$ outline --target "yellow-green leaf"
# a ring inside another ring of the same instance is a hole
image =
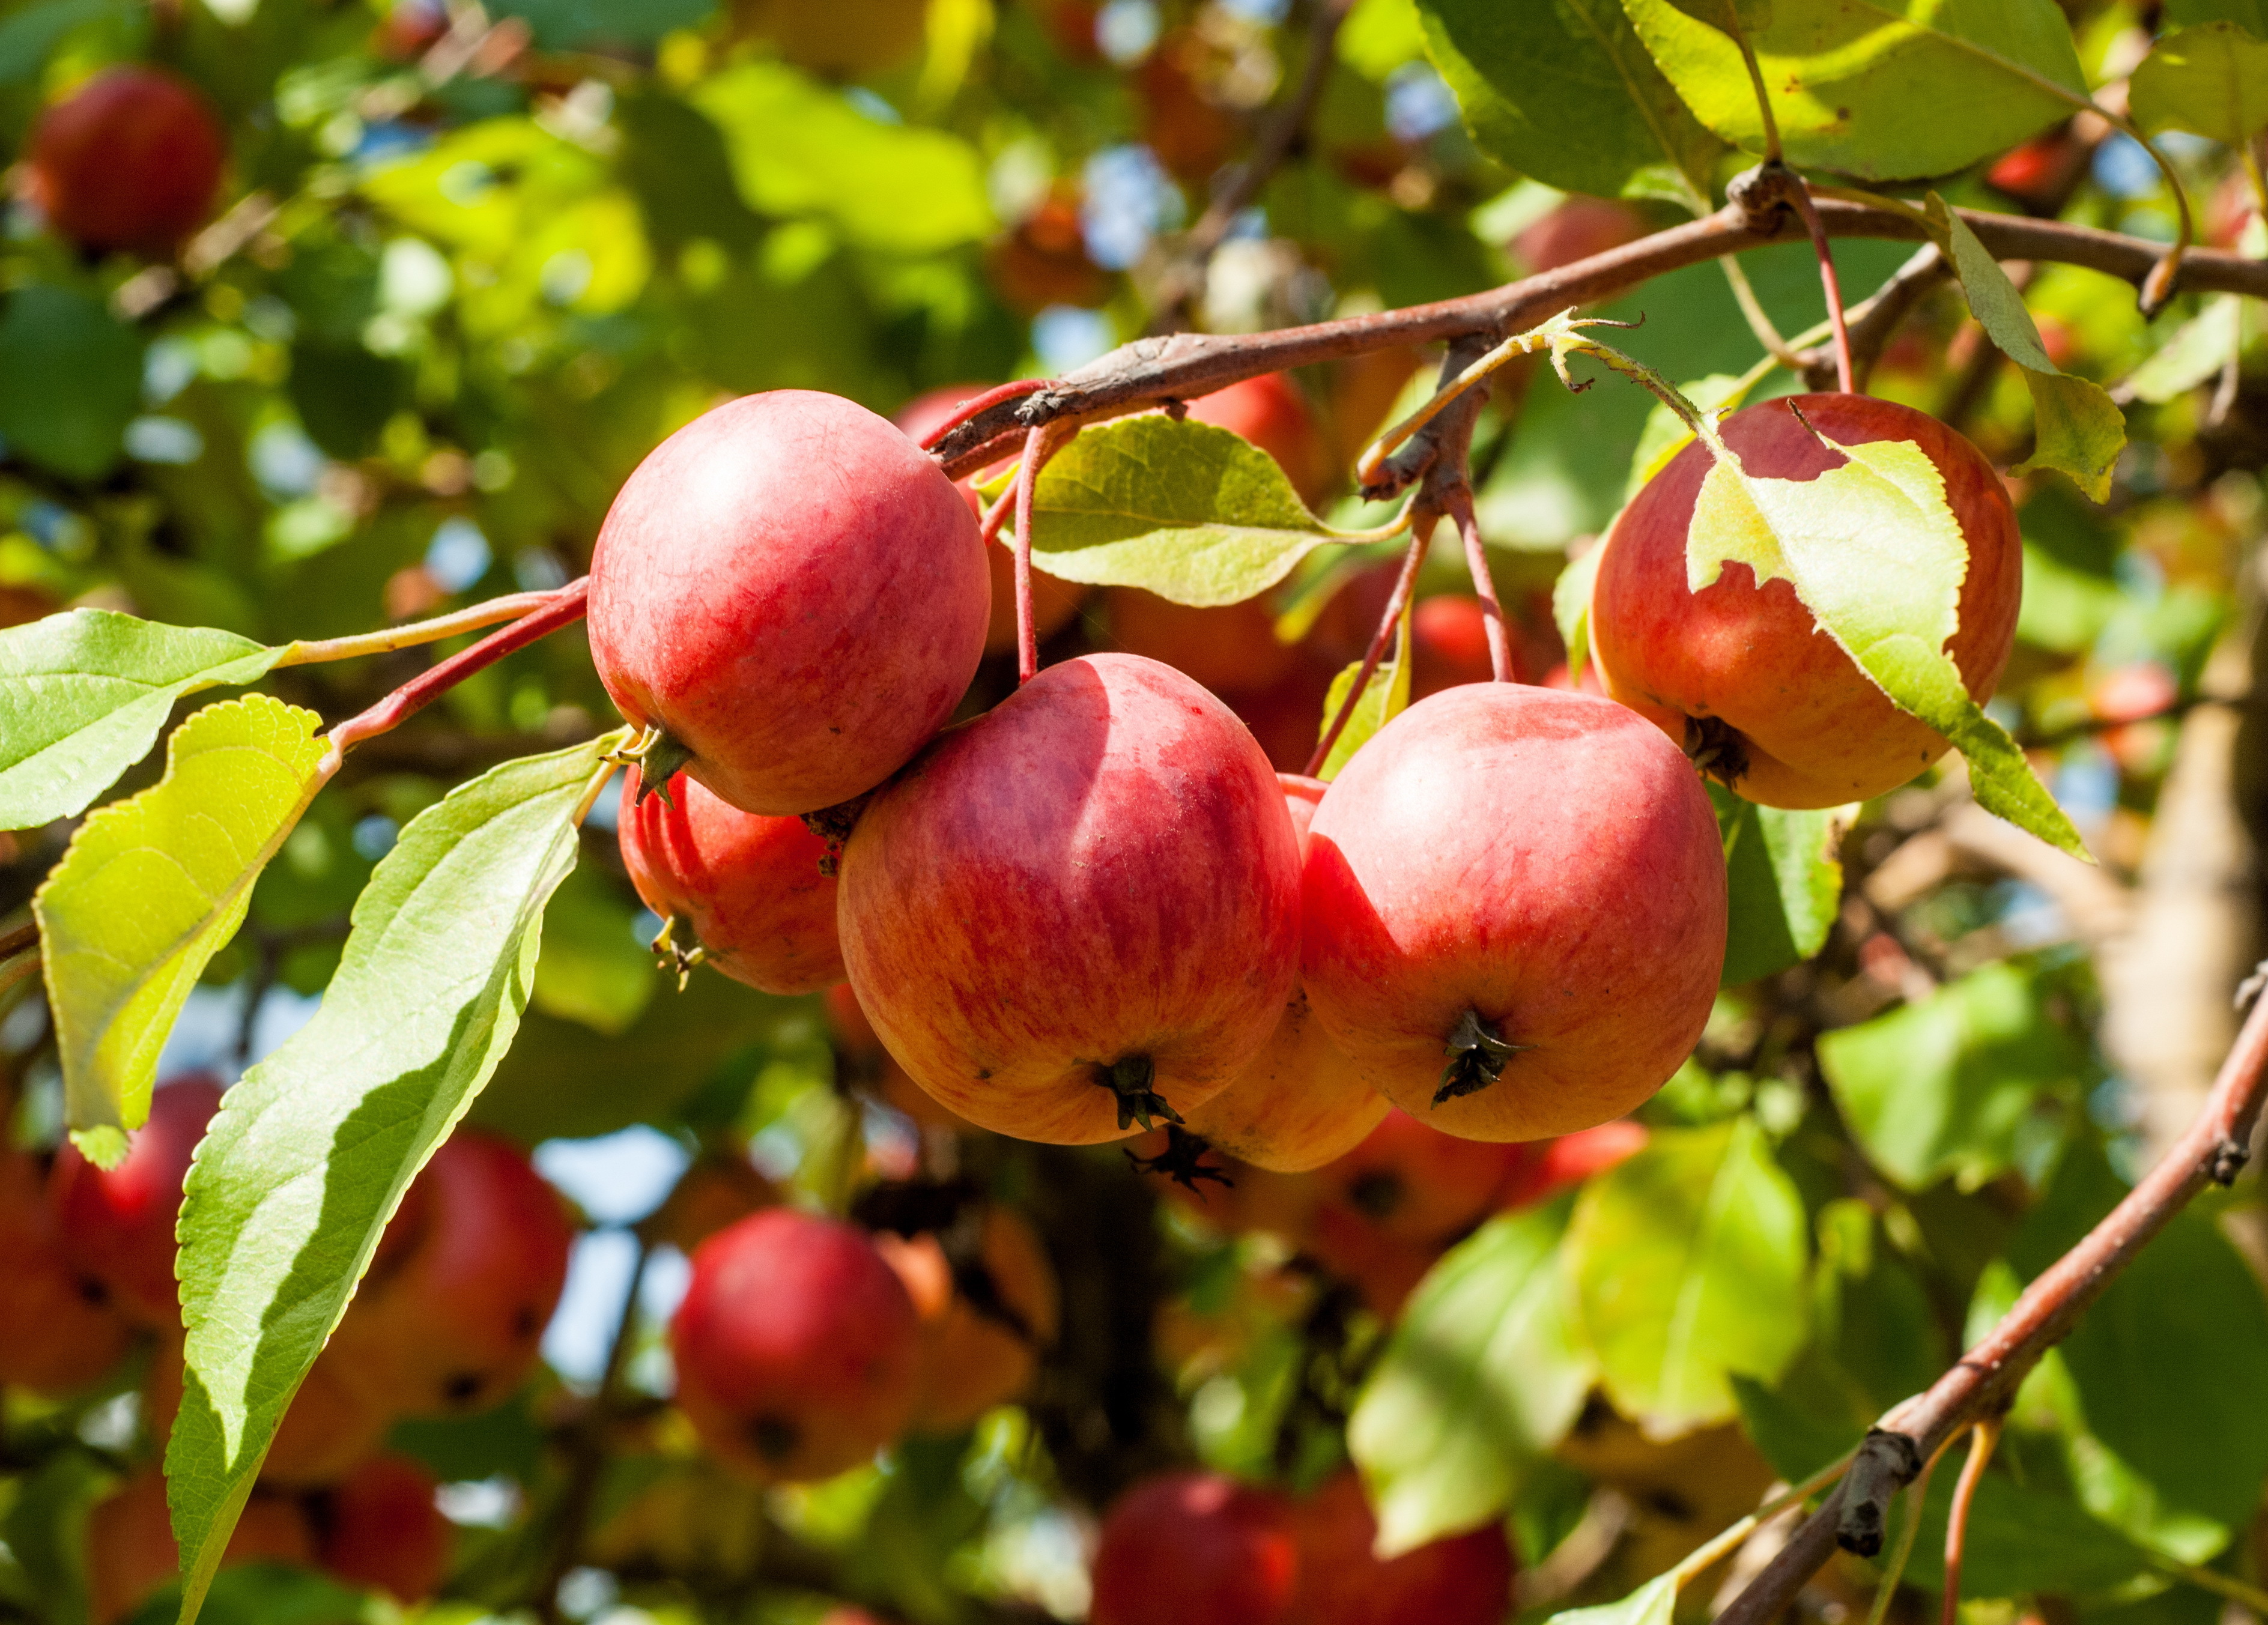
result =
[[[2268,127],[2268,46],[2236,22],[2222,20],[2179,30],[2164,37],[2132,73],[2130,82],[2130,111],[2145,131],[2185,130],[2236,147]]]
[[[1334,538],[1307,510],[1274,459],[1226,429],[1150,413],[1086,430],[1044,467],[1034,491],[1034,562],[1060,578],[1093,585],[1138,586],[1183,605],[1210,607],[1248,599],[1281,581],[1307,553]]]
[[[2183,323],[2157,351],[2129,374],[2121,388],[2132,397],[2156,406],[2170,401],[2215,376],[2236,356],[2243,336],[2243,309],[2241,297],[2231,293],[2209,300],[2195,316]]]
[[[1567,650],[1570,688],[1579,688],[1589,655],[1588,623],[1594,585],[1603,554],[1603,545],[1594,544],[1568,564],[1557,579],[1553,592],[1553,615]]]
[[[73,1132],[87,1135],[89,1152],[123,1150],[122,1139],[88,1131],[132,1129],[145,1121],[158,1052],[199,974],[242,923],[254,883],[319,788],[320,717],[261,694],[195,712],[171,737],[166,773],[158,784],[89,817],[33,901],[43,938],[45,973],[64,1078],[66,1118]]]
[[[1788,580],[1818,623],[1894,702],[1944,735],[1967,757],[1977,799],[1989,810],[2077,856],[2087,856],[2077,831],[2035,777],[2012,739],[1972,701],[1944,647],[1957,628],[1960,589],[1968,566],[1967,543],[1945,496],[1943,475],[1919,445],[1901,440],[1845,445],[1821,438],[1850,461],[1805,482],[1748,475],[1734,454],[1720,447],[1697,499],[1688,540],[1688,583],[1695,592],[1716,581],[1727,562],[1748,563],[1760,585],[1775,578]]]
[[[1405,612],[1399,619],[1395,650],[1377,668],[1316,776],[1327,781],[1334,778],[1351,755],[1409,705],[1410,688],[1410,616]],[[1362,667],[1360,660],[1349,665],[1334,680],[1323,706],[1322,727],[1327,729],[1343,704]]]
[[[2068,474],[2094,501],[2106,501],[2116,461],[2125,443],[2124,415],[2107,393],[2094,383],[2061,373],[2049,356],[2018,290],[1969,226],[1933,192],[1927,208],[1973,312],[1992,342],[2022,370],[2034,402],[2036,426],[2035,452],[2016,472],[2049,467]]]

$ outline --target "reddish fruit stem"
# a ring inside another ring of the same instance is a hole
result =
[[[1447,494],[1450,514],[1459,528],[1476,596],[1481,600],[1494,682],[1513,681],[1508,633],[1478,528],[1470,491],[1460,485]]]
[[[1806,225],[1819,264],[1824,298],[1832,330],[1838,386],[1842,393],[1857,393],[1852,353],[1837,272],[1833,261],[1829,237],[1808,185],[1798,177],[1789,191],[1789,198]]]
[[[1054,380],[1042,379],[1011,381],[996,386],[974,398],[961,402],[951,415],[932,430],[920,443],[924,450],[932,448],[948,433],[975,415],[1001,402],[1020,398],[1052,386]]]
[[[337,768],[346,750],[364,739],[388,732],[466,678],[512,652],[585,616],[590,581],[586,576],[558,590],[545,606],[444,661],[394,691],[375,705],[331,728],[327,734],[328,750],[319,770],[326,778]]]
[[[1966,1530],[1973,1496],[1999,1438],[1999,1425],[1996,1419],[1977,1423],[1970,1432],[1970,1447],[1951,1502],[1946,1540],[1941,1625],[1957,1625]],[[1918,1496],[1910,1515],[1918,1518],[1921,1514]]]
[[[1400,572],[1363,664],[1344,699],[1302,770],[1305,776],[1316,777],[1351,718],[1353,710],[1381,662],[1410,599],[1435,516],[1417,515],[1412,540]]]
[[[1015,599],[1020,686],[1033,680],[1038,670],[1031,581],[1031,560],[1034,495],[1040,469],[1055,449],[1051,427],[1044,424],[1028,430],[1017,474],[1014,493],[1016,520],[1013,578]]]

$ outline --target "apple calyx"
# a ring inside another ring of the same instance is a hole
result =
[[[657,957],[659,968],[666,973],[674,971],[676,976],[678,990],[682,993],[687,987],[691,969],[707,960],[707,950],[698,940],[689,925],[686,927],[686,935],[693,943],[689,948],[675,940],[680,921],[676,915],[666,917],[661,930],[648,945]]]
[[[1495,1025],[1482,1018],[1476,1010],[1468,1008],[1447,1040],[1446,1053],[1451,1057],[1431,1103],[1437,1107],[1450,1099],[1475,1093],[1498,1081],[1510,1056],[1535,1046],[1518,1044],[1503,1037]]]
[[[677,805],[668,788],[669,781],[693,759],[695,753],[661,726],[654,725],[647,727],[628,747],[607,759],[622,765],[635,763],[639,768],[639,785],[634,805],[642,804],[647,794],[658,794],[674,811]]]
[[[1193,1192],[1200,1192],[1200,1180],[1211,1180],[1227,1188],[1233,1188],[1235,1181],[1218,1165],[1203,1160],[1211,1147],[1207,1140],[1176,1125],[1167,1126],[1166,1149],[1152,1157],[1143,1157],[1130,1150],[1123,1153],[1138,1172],[1164,1175]]]
[[[875,792],[868,791],[844,802],[799,815],[807,830],[826,843],[826,850],[818,863],[819,872],[830,879],[837,878],[843,849]]]
[[[1717,717],[1689,717],[1685,724],[1683,749],[1697,770],[1732,788],[1748,773],[1747,743],[1738,730]]]
[[[1094,1082],[1117,1095],[1117,1127],[1123,1131],[1138,1122],[1145,1132],[1153,1129],[1152,1114],[1160,1116],[1178,1126],[1184,1121],[1166,1098],[1151,1088],[1155,1077],[1155,1063],[1150,1055],[1139,1054],[1124,1056],[1112,1062],[1094,1062]]]
[[[747,1436],[764,1461],[777,1465],[785,1462],[794,1454],[800,1442],[801,1430],[794,1422],[767,1412],[757,1416],[748,1423]]]

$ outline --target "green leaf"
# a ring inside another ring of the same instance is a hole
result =
[[[1583,1330],[1596,1352],[1609,1398],[1655,1438],[1725,1420],[1736,1411],[1730,1379],[1735,1372],[1772,1381],[1806,1341],[1806,1221],[1800,1196],[1773,1158],[1756,1122],[1746,1115],[1711,1128],[1657,1131],[1642,1151],[1585,1187],[1566,1242]]]
[[[672,30],[696,26],[716,10],[715,0],[501,0],[495,9],[496,15],[518,17],[529,24],[536,48],[545,51],[583,49],[596,46],[650,47]]]
[[[116,0],[44,0],[0,21],[0,85],[25,85],[37,78],[52,54],[66,34],[85,23],[121,14],[127,9]]]
[[[2011,737],[1972,701],[1943,647],[1956,629],[1960,585],[1968,564],[1967,543],[1945,496],[1942,474],[1918,445],[1903,440],[1846,445],[1820,438],[1852,460],[1808,482],[1751,477],[1721,445],[1697,499],[1689,534],[1688,582],[1695,592],[1716,581],[1726,562],[1748,563],[1760,585],[1776,578],[1788,580],[1818,623],[1894,702],[1948,739],[1967,757],[1975,798],[1990,811],[2078,857],[2088,856],[2077,831],[2036,777]]]
[[[1617,1602],[1557,1612],[1550,1617],[1545,1625],[1672,1625],[1677,1597],[1678,1577],[1674,1571],[1663,1573]]]
[[[857,246],[907,254],[933,254],[981,239],[995,230],[981,156],[970,143],[946,132],[881,122],[831,90],[783,64],[756,61],[706,79],[688,99],[723,130],[741,195],[758,212],[782,217],[816,216],[829,221]]]
[[[1706,196],[1719,144],[1702,128],[1655,66],[1614,0],[1420,0],[1427,52],[1457,97],[1467,127],[1482,150],[1514,170],[1565,190],[1602,195],[1668,195],[1680,199]]]
[[[2015,144],[2088,104],[2087,84],[2066,18],[2051,0],[1777,0],[1769,23],[1750,34],[1788,162],[1883,181],[1952,173]],[[1752,82],[1736,41],[1670,0],[1623,0],[1624,7],[1660,68],[1704,125],[1725,140],[1754,153],[1764,151],[1764,129]]]
[[[1578,688],[1590,655],[1588,623],[1594,585],[1604,549],[1595,543],[1569,562],[1555,581],[1552,597],[1553,615],[1567,651],[1570,688]]]
[[[145,1121],[158,1053],[203,967],[232,937],[244,918],[253,884],[319,788],[320,717],[263,695],[207,707],[185,721],[169,740],[166,773],[158,784],[89,817],[34,899],[65,1089],[65,1118],[75,1134],[100,1128],[129,1131]]]
[[[2056,1016],[2058,989],[2020,966],[2003,961],[1946,985],[1925,1001],[1819,1038],[1817,1057],[1837,1106],[1871,1164],[1903,1189],[1918,1192],[1950,1175],[1962,1189],[1974,1189],[2013,1165],[2029,1119],[2051,1101],[2073,1101],[2087,1077],[2085,1050]]]
[[[1793,811],[1757,806],[1712,783],[1709,788],[1719,815],[1727,867],[1729,911],[1727,960],[1720,981],[1727,987],[1742,985],[1810,958],[1821,949],[1839,908],[1843,878],[1837,819],[1831,811]]]
[[[599,871],[578,868],[561,885],[546,912],[543,947],[530,998],[534,1009],[609,1037],[619,1037],[637,1023],[657,991],[667,985],[652,953],[637,940],[635,914],[619,886]]]
[[[2242,335],[2242,305],[2239,297],[2232,294],[2210,298],[2195,316],[2181,326],[2156,352],[2128,375],[2122,391],[2154,406],[2168,402],[2215,377],[2237,355]]]
[[[58,474],[78,480],[95,480],[108,472],[122,456],[125,428],[142,408],[143,340],[137,332],[119,321],[101,301],[72,289],[36,283],[10,293],[0,322],[0,434],[12,454]]]
[[[2108,1592],[2151,1570],[2150,1558],[2129,1540],[2090,1516],[2076,1503],[2043,1485],[2021,1484],[1997,1469],[1982,1476],[1970,1508],[1962,1579],[1964,1597],[2015,1597],[2039,1592],[2064,1597]],[[1942,1591],[1944,1534],[1957,1474],[1949,1458],[1932,1478],[1922,1513],[1923,1524],[1905,1575],[1907,1584],[1928,1592]]]
[[[1332,537],[1306,510],[1274,459],[1226,429],[1148,413],[1086,430],[1043,467],[1034,492],[1034,562],[1057,577],[1092,585],[1139,586],[1182,605],[1211,607],[1248,600],[1282,580],[1307,554]]]
[[[1406,613],[1399,619],[1395,651],[1373,674],[1351,715],[1316,775],[1326,782],[1334,778],[1357,750],[1409,705],[1410,685],[1410,616]],[[1334,679],[1323,706],[1322,727],[1327,729],[1350,692],[1363,662],[1351,662]]]
[[[1927,210],[1948,253],[1972,312],[1997,346],[2021,368],[2033,399],[2036,423],[2035,453],[2014,472],[2046,467],[2067,474],[2095,502],[2106,501],[2116,461],[2125,443],[2124,415],[2106,391],[2090,381],[2062,373],[2051,359],[2016,287],[1965,223],[1933,192]]]
[[[1647,415],[1632,460],[1623,500],[1627,503],[1696,437],[1690,425],[1665,403],[1657,402]],[[1741,405],[1761,376],[1713,373],[1676,387],[1690,402],[1706,411],[1727,412]]]
[[[2133,70],[2130,82],[2130,112],[2145,131],[2185,130],[2236,147],[2268,127],[2268,45],[2235,21],[2220,21],[2181,30],[2161,38],[2149,55]]]
[[[1577,1334],[1558,1248],[1567,1224],[1565,1202],[1497,1217],[1442,1257],[1416,1291],[1362,1391],[1348,1425],[1348,1445],[1368,1485],[1384,1551],[1401,1552],[1497,1518],[1573,1422],[1594,1380],[1594,1364]]]
[[[2183,28],[2220,20],[2235,22],[2246,28],[2256,38],[2268,39],[2268,7],[2259,0],[2168,0],[2162,17],[2165,28]]]
[[[403,1192],[483,1085],[515,1033],[537,960],[543,906],[576,860],[578,808],[617,733],[553,754],[510,762],[460,788],[409,822],[357,902],[342,963],[313,1020],[228,1092],[191,1169],[180,1224],[187,1387],[166,1462],[175,1528],[183,1555],[184,1624],[195,1616],[284,1411],[340,1317]]]
[[[164,625],[105,610],[76,610],[0,632],[0,829],[28,828],[77,813],[150,750],[177,699],[206,688],[255,682],[284,655],[225,631]]]

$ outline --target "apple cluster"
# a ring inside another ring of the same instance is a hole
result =
[[[385,1447],[400,1418],[464,1415],[506,1399],[531,1373],[564,1279],[572,1230],[561,1201],[515,1145],[476,1130],[461,1130],[442,1147],[407,1194],[342,1323],[290,1403],[225,1560],[296,1562],[411,1603],[434,1594],[447,1573],[451,1538],[426,1467]],[[0,1383],[64,1398],[102,1386],[132,1357],[143,1361],[142,1422],[155,1452],[163,1453],[184,1395],[183,1324],[174,1276],[176,1225],[191,1155],[221,1103],[218,1083],[202,1077],[177,1079],[155,1092],[149,1121],[118,1166],[104,1170],[66,1145],[48,1170],[21,1151],[0,1160],[0,1249],[11,1265],[0,1277]],[[154,1460],[93,1506],[85,1540],[95,1625],[127,1618],[177,1567],[163,1479]]]

